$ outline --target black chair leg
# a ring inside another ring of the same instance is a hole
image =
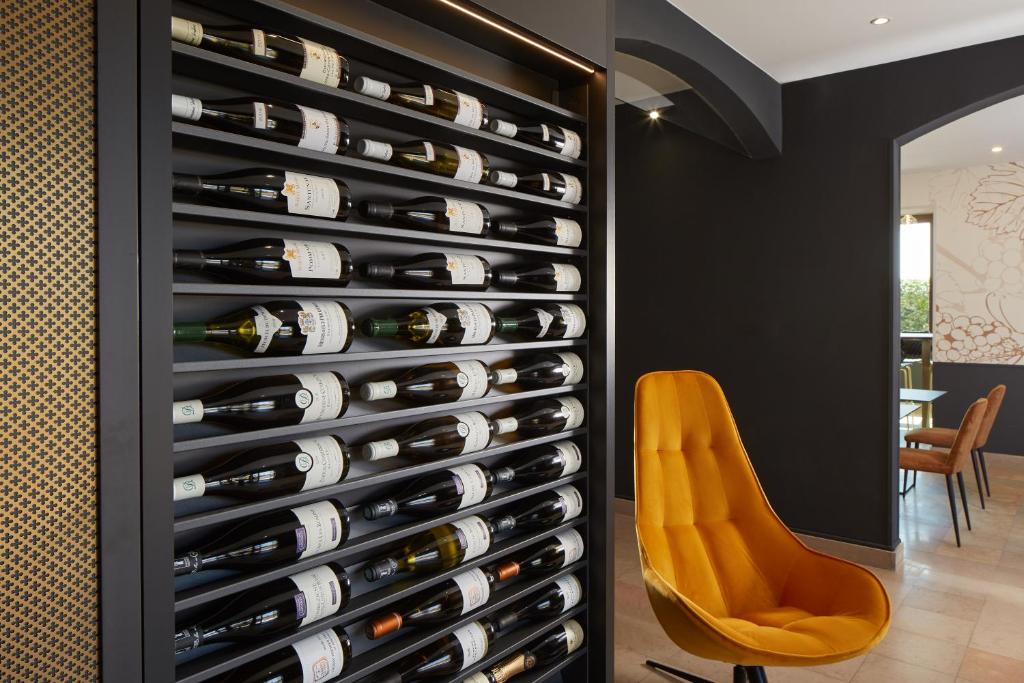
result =
[[[767,683],[767,678],[763,667],[757,666],[755,667],[745,667],[746,673],[750,683]]]
[[[733,670],[733,683],[749,683],[745,667],[740,666],[736,665]]]
[[[660,663],[652,660],[648,660],[644,663],[650,668],[664,672],[691,683],[715,683],[709,680]],[[741,679],[741,683],[745,683],[745,679]]]
[[[903,470],[903,482],[902,489],[900,492],[900,496],[905,496],[908,491],[907,484],[908,482],[909,470]]]
[[[983,449],[979,448],[978,447],[977,452],[979,458],[987,495],[991,498],[991,492],[989,484],[989,478],[987,472],[987,466]]]
[[[981,502],[981,506],[983,510],[986,509],[985,496],[982,486],[982,482],[977,454],[976,450],[972,450],[971,455],[979,493],[979,498]]]
[[[958,516],[956,508],[956,503],[951,474],[945,476],[949,501],[950,505],[956,541],[957,547],[961,547],[960,532],[958,522]]]
[[[963,505],[968,530],[972,529],[967,501],[965,484],[962,472],[956,472],[957,479]]]

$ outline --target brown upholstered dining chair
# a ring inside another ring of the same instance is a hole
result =
[[[988,403],[986,399],[978,399],[969,408],[965,415],[949,449],[934,448],[929,450],[914,448],[899,448],[899,466],[906,470],[938,473],[945,476],[957,547],[961,545],[956,503],[952,480],[952,476],[956,474],[968,529],[971,530],[971,525],[963,476],[962,472],[982,424]]]

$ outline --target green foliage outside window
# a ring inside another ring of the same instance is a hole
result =
[[[930,332],[930,282],[926,280],[909,280],[901,280],[900,286],[901,332]]]

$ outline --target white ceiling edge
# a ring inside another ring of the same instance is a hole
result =
[[[901,171],[906,172],[940,171],[981,165],[1000,164],[1024,159],[1024,96],[1019,96],[991,106],[947,124],[908,143],[901,148]],[[990,150],[997,145],[1003,148],[1003,152],[995,153]]]

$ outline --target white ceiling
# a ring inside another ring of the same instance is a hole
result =
[[[1024,2],[1020,0],[669,0],[676,6],[780,82],[786,82],[888,62],[1024,34]],[[874,27],[868,21],[877,16],[891,17],[891,23]]]
[[[987,108],[946,125],[909,143],[902,148],[902,171],[944,170],[985,164],[1024,160],[1024,95]],[[998,145],[1004,148],[1001,153],[992,153],[991,148]]]
[[[689,89],[689,85],[674,74],[650,62],[628,54],[616,51],[614,55],[615,81],[615,97],[618,102],[629,103],[646,111],[673,106],[673,102],[664,96]]]

